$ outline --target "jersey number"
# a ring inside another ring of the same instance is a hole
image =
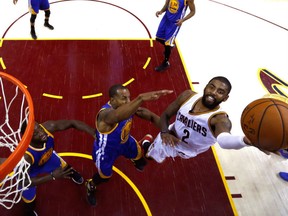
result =
[[[186,141],[187,137],[188,139],[190,134],[189,131],[186,129],[183,130],[184,137],[183,135],[181,140],[183,140],[181,141],[187,144],[189,142]]]

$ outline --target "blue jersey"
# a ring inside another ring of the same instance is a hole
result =
[[[67,166],[67,163],[59,156],[57,154],[54,150],[54,136],[41,125],[40,125],[48,135],[47,141],[46,142],[43,146],[42,148],[36,148],[29,145],[26,152],[24,153],[31,157],[32,161],[29,171],[29,174],[30,178],[36,177],[37,176],[41,174],[50,173],[61,166],[63,168]],[[22,196],[22,198],[25,202],[29,203],[35,199],[36,195],[36,186],[30,186],[27,190],[23,191]]]
[[[106,132],[102,132],[98,130],[97,125],[96,126],[96,139],[94,143],[92,155],[93,159],[101,177],[104,178],[109,178],[112,174],[112,168],[115,161],[121,155],[127,158],[134,159],[139,159],[141,156],[141,149],[137,143],[137,142],[130,134],[132,123],[132,116],[116,124],[114,128],[110,131]],[[109,101],[101,108],[98,114],[105,109],[111,108]]]
[[[46,142],[42,148],[35,148],[29,145],[29,146],[27,149],[26,154],[27,154],[31,157],[32,161],[32,163],[30,167],[30,169],[32,172],[40,166],[42,166],[49,160],[52,155],[54,148],[54,136],[41,125],[40,125],[48,135],[47,141]]]
[[[186,0],[170,0],[168,7],[158,27],[158,29],[156,34],[156,38],[160,39],[165,41],[165,45],[173,47],[175,42],[176,37],[181,27],[176,25],[177,20],[182,19],[184,18],[188,5],[187,6]]]
[[[164,16],[166,16],[168,20],[175,23],[178,19],[182,19],[184,16],[186,12],[187,8],[186,0],[170,0],[167,11],[166,12]]]
[[[132,115],[131,117],[116,124],[114,128],[110,131],[109,132],[101,133],[98,129],[96,124],[96,135],[98,143],[101,146],[114,149],[118,149],[122,144],[126,143],[130,135],[130,131],[132,126]],[[103,110],[111,107],[110,103],[108,102],[103,106],[99,112]]]

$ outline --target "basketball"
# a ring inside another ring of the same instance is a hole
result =
[[[241,126],[243,131],[246,136],[252,143],[252,145],[260,149],[272,152],[288,148],[288,104],[282,100],[273,97],[261,98],[253,101],[246,106],[242,113],[241,118]]]

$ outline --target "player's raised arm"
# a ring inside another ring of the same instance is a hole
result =
[[[50,120],[43,123],[42,124],[48,131],[52,133],[56,131],[60,131],[65,130],[71,128],[75,128],[75,129],[83,131],[89,134],[94,137],[95,135],[95,129],[91,127],[85,123],[81,121],[77,120],[60,120],[54,121]]]
[[[135,113],[138,109],[143,103],[145,101],[152,101],[157,100],[162,96],[169,94],[170,94],[174,91],[171,90],[160,90],[158,91],[148,92],[140,94],[134,99],[131,102],[128,98],[128,95],[125,103],[126,104],[124,104],[113,109],[110,109],[105,112],[103,112],[103,117],[105,118],[105,122],[110,124],[114,124],[128,118]],[[119,97],[125,98],[126,97],[120,94],[118,97]]]

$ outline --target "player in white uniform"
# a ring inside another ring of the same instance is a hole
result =
[[[186,159],[197,156],[199,154],[208,150],[213,145],[218,142],[222,148],[231,149],[239,149],[252,143],[244,136],[239,136],[231,135],[230,132],[232,125],[226,112],[220,108],[220,104],[228,99],[231,88],[231,84],[227,78],[218,76],[220,77],[215,77],[209,81],[204,90],[204,94],[200,95],[191,90],[187,90],[180,94],[176,100],[171,103],[163,113],[160,120],[161,124],[161,131],[152,144],[147,142],[143,142],[144,151],[146,152],[146,156],[154,159],[159,163],[163,162],[166,157],[174,157],[179,156]],[[169,120],[176,114],[175,122],[169,126]]]

